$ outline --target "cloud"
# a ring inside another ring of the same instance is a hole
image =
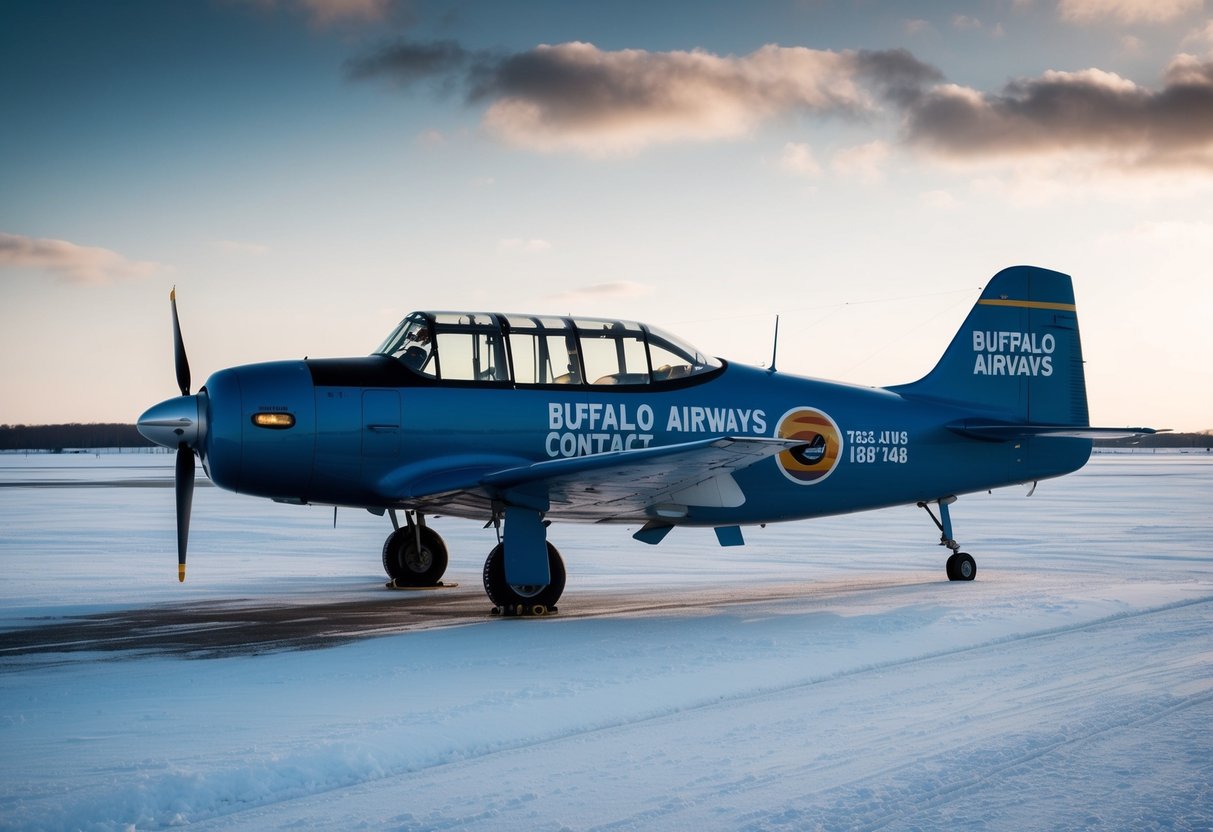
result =
[[[974,17],[962,14],[955,14],[952,18],[952,26],[957,29],[964,30],[970,30],[983,28],[980,20]]]
[[[1190,47],[1194,47],[1204,50],[1206,55],[1213,57],[1213,20],[1210,20],[1202,27],[1190,31],[1183,39],[1182,44],[1185,48]]]
[[[1138,56],[1144,53],[1145,46],[1143,41],[1139,38],[1133,35],[1123,35],[1120,39],[1121,50],[1123,54],[1131,56]]]
[[[1107,22],[1125,24],[1148,23],[1167,23],[1203,8],[1204,0],[1060,0],[1058,7],[1060,17],[1068,22],[1079,24]]]
[[[933,31],[933,28],[927,20],[919,18],[904,20],[902,26],[904,32],[908,35],[915,35]]]
[[[736,140],[778,120],[841,117],[861,122],[900,117],[900,142],[909,149],[946,161],[979,161],[1070,156],[1076,163],[1141,171],[1163,168],[1213,170],[1213,62],[1179,54],[1166,69],[1161,88],[1151,89],[1106,70],[1048,71],[989,92],[947,82],[941,72],[906,50],[836,51],[766,45],[744,56],[720,55],[701,50],[658,52],[635,49],[609,51],[581,42],[539,46],[519,53],[469,51],[454,41],[397,41],[349,62],[347,72],[352,79],[381,79],[405,89],[426,85],[442,95],[459,95],[468,106],[483,108],[482,128],[506,144],[538,152],[573,152],[595,157],[635,153],[664,143]],[[892,146],[880,140],[835,153],[831,165],[837,173],[878,182]],[[813,177],[821,167],[806,146],[787,145],[778,163],[786,170]],[[1109,5],[1125,16],[1138,6],[1117,0]],[[1078,3],[1067,6],[1071,15],[1087,14]],[[977,26],[975,18],[956,19],[957,26]],[[1197,30],[1188,37],[1199,42],[1209,30]]]
[[[811,148],[808,144],[790,142],[785,144],[779,159],[779,165],[782,169],[795,175],[813,178],[821,176],[822,168],[815,157]]]
[[[883,166],[891,154],[891,147],[885,141],[875,140],[864,144],[840,150],[834,153],[831,160],[831,166],[834,172],[842,176],[854,178],[865,184],[874,184],[884,179]]]
[[[389,45],[347,64],[347,73],[354,79],[382,78],[406,88],[428,81],[442,91],[462,89],[469,105],[486,104],[482,125],[507,144],[538,151],[572,151],[595,156],[634,153],[650,146],[674,142],[737,139],[772,120],[796,115],[860,115],[878,111],[882,100],[900,100],[917,93],[925,82],[943,80],[938,70],[915,59],[908,51],[836,51],[766,45],[745,56],[721,56],[702,50],[657,52],[635,49],[604,51],[587,42],[541,45],[524,52],[501,55],[466,50],[450,40],[422,44],[405,41]]]
[[[476,54],[465,49],[455,41],[443,40],[424,43],[400,41],[385,45],[363,56],[347,61],[345,68],[347,76],[355,80],[374,78],[383,78],[405,88],[421,80],[454,76],[466,69],[475,58]]]
[[[856,82],[857,67],[854,56],[827,51],[766,46],[743,58],[717,56],[703,51],[654,53],[636,49],[605,53],[589,43],[542,46],[528,53],[512,56],[481,78],[473,96],[494,99],[484,116],[485,127],[509,144],[545,151],[572,150],[592,154],[631,153],[653,144],[740,138],[761,123],[789,113],[856,113],[872,109],[873,103]]]
[[[652,286],[632,281],[619,281],[604,283],[594,284],[567,291],[546,296],[546,300],[565,302],[640,297],[650,294],[655,290]]]
[[[82,246],[66,241],[0,233],[0,268],[33,269],[47,272],[73,283],[100,285],[122,280],[148,278],[165,269],[162,264],[145,261],[132,261],[112,250],[96,247]]]
[[[937,68],[920,61],[905,49],[870,51],[866,50],[855,53],[843,53],[855,55],[857,77],[871,85],[878,95],[896,104],[905,105],[918,99],[927,87],[945,80],[943,75]]]
[[[995,94],[951,84],[939,85],[910,103],[905,113],[905,138],[911,145],[939,157],[958,160],[1072,153],[1093,155],[1107,163],[1143,168],[1190,167],[1213,169],[1213,62],[1203,62],[1189,55],[1178,55],[1166,69],[1162,90],[1144,88],[1116,74],[1096,69],[1073,72],[1049,71],[1038,77],[1014,81]]]

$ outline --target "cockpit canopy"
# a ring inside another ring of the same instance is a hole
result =
[[[611,319],[461,312],[415,312],[406,317],[375,352],[395,358],[420,375],[437,380],[509,385],[585,385],[600,386],[660,384],[712,373],[723,365],[676,337],[643,323]]]

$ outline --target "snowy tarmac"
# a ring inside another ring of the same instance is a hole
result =
[[[435,519],[451,550],[450,589],[406,593],[384,590],[378,555],[388,522],[364,513],[326,509],[281,506],[208,488],[196,492],[188,582],[176,583],[170,455],[0,456],[0,829],[498,829],[1132,829],[1209,830],[1213,823],[1213,462],[1203,454],[1096,455],[1077,475],[1042,483],[1030,499],[1018,488],[962,497],[952,510],[957,536],[980,566],[975,583],[948,583],[934,525],[915,507],[747,530],[745,549],[720,549],[710,531],[677,530],[656,548],[631,541],[629,528],[554,524],[549,535],[568,563],[569,581],[558,615],[544,619],[493,619],[478,576],[493,533],[465,520]]]

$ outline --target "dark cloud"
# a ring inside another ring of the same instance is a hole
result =
[[[454,41],[443,40],[426,43],[399,41],[387,44],[368,54],[346,61],[346,72],[349,77],[356,80],[375,78],[384,78],[404,86],[428,79],[445,79],[461,74],[473,59],[473,54]]]
[[[956,160],[1082,152],[1120,165],[1213,167],[1213,62],[1181,55],[1167,68],[1161,89],[1145,88],[1112,73],[1094,69],[1072,72],[1050,71],[988,93],[947,83],[941,71],[905,50],[836,51],[768,45],[744,56],[718,55],[701,50],[656,52],[635,49],[604,51],[587,42],[544,45],[511,55],[467,50],[455,41],[414,42],[400,41],[350,62],[346,71],[355,79],[384,78],[406,87],[427,83],[485,109],[483,123],[487,130],[508,143],[536,150],[570,150],[594,155],[635,151],[659,143],[732,139],[751,133],[768,121],[795,116],[868,116],[891,110],[902,117],[904,144],[938,156]]]
[[[951,85],[938,86],[911,103],[906,111],[906,135],[909,143],[947,157],[966,158],[1087,151],[1146,166],[1199,164],[1213,167],[1213,62],[1202,62],[1190,56],[1180,56],[1168,67],[1161,90],[1150,90],[1113,74],[1093,69],[1076,72],[1048,72],[1037,78],[1014,81],[998,93],[984,93]]]
[[[720,56],[703,50],[656,52],[632,49],[605,52],[588,43],[541,45],[525,52],[503,55],[471,52],[448,40],[426,44],[399,42],[352,62],[347,69],[352,78],[386,77],[407,87],[427,79],[449,90],[461,89],[468,103],[488,105],[485,126],[508,142],[537,149],[572,149],[590,153],[629,151],[658,142],[730,138],[745,134],[767,120],[789,115],[820,114],[854,115],[874,111],[881,101],[911,101],[921,95],[923,85],[943,78],[939,72],[904,50],[847,52],[767,45],[745,56]]]
[[[880,50],[861,50],[855,53],[856,68],[860,76],[871,84],[884,98],[902,106],[907,106],[918,100],[929,87],[945,80],[943,73],[935,67],[920,61],[906,49]]]

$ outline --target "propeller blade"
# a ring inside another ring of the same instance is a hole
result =
[[[185,578],[186,557],[192,500],[195,482],[195,471],[194,452],[183,443],[177,450],[175,480],[176,510],[178,554],[178,573],[179,581],[183,582]]]
[[[189,395],[190,382],[191,382],[189,365],[181,333],[175,297],[175,287],[170,293],[173,327],[175,364],[177,381],[182,395]]]

